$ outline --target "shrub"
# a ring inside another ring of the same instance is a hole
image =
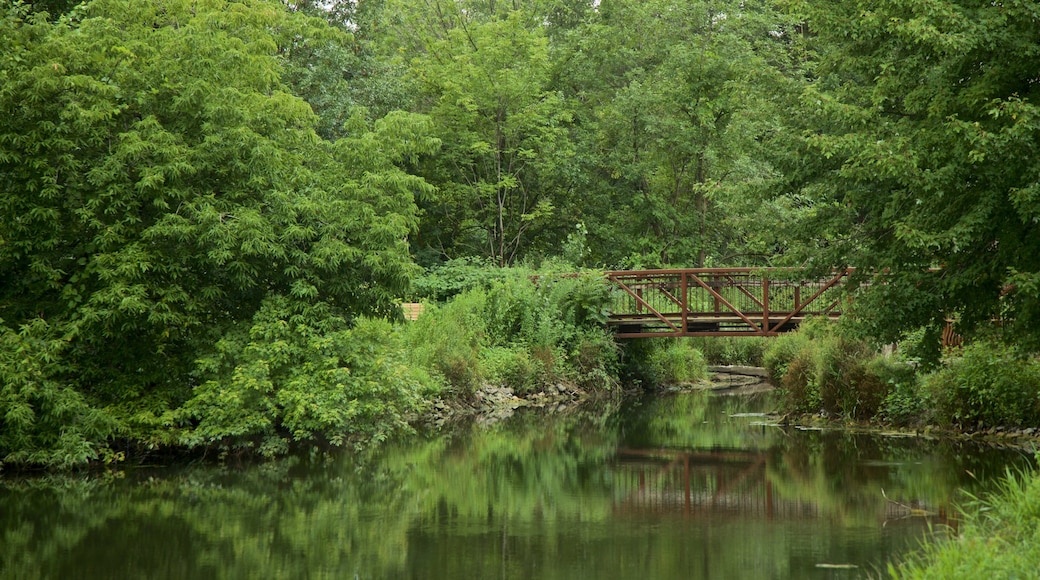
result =
[[[926,392],[935,403],[941,419],[967,426],[974,426],[980,422],[989,425],[1004,425],[1013,426],[1040,422],[1040,362],[1031,359],[1015,349],[995,341],[980,341],[967,345],[963,350],[961,356],[947,360],[943,368],[926,378]]]
[[[817,371],[816,376],[819,386],[821,404],[825,411],[858,419],[870,418],[878,411],[886,394],[886,385],[875,375],[868,370],[867,363],[875,356],[864,342],[850,340],[840,337],[827,337],[819,339],[820,346],[817,352]]]
[[[781,384],[783,378],[788,371],[788,367],[796,356],[802,351],[810,347],[811,343],[807,335],[800,332],[793,332],[784,334],[771,340],[771,342],[766,348],[763,354],[763,365],[767,370],[774,384]]]
[[[886,386],[887,393],[878,412],[878,417],[897,425],[921,424],[929,413],[924,389],[913,365],[890,356],[880,356],[868,363],[868,370]]]
[[[437,302],[444,302],[464,292],[489,288],[494,281],[501,280],[509,274],[509,270],[495,267],[490,259],[475,257],[461,257],[432,267],[423,275],[412,280],[412,294],[414,299],[425,299]]]
[[[771,344],[772,339],[757,337],[698,337],[688,339],[694,347],[701,351],[707,363],[711,365],[739,365],[762,366],[765,349]]]
[[[480,352],[485,340],[484,310],[486,301],[483,291],[471,290],[461,294],[451,301],[441,306],[431,305],[418,320],[406,327],[405,342],[409,349],[409,357],[414,365],[432,370],[441,375],[456,394],[464,396],[471,395],[479,385],[481,377]]]
[[[322,304],[306,306],[277,295],[267,298],[252,320],[231,329],[198,363],[197,375],[203,380],[174,418],[178,422],[192,422],[182,440],[186,445],[219,445],[254,449],[264,455],[275,455],[285,452],[292,441],[316,440],[334,445],[380,441],[407,426],[407,418],[420,410],[430,389],[435,387],[429,376],[406,364],[402,349],[391,325],[384,320],[359,318],[351,325],[334,309]]]
[[[540,391],[547,383],[549,375],[546,371],[544,362],[532,356],[527,348],[515,346],[513,347],[491,347],[484,350],[481,355],[481,362],[485,378],[489,383],[512,388],[514,392],[522,394]]]
[[[707,375],[707,369],[702,353],[696,349],[685,339],[672,339],[662,343],[658,343],[650,354],[649,363],[649,371],[654,382],[659,385],[690,385],[705,379]]]
[[[96,406],[70,383],[71,374],[64,363],[62,352],[68,345],[46,321],[37,318],[15,331],[0,323],[0,467],[5,462],[42,465],[48,467],[66,468],[97,459],[107,451],[107,440],[117,434],[120,428],[118,421],[107,411]]]
[[[620,350],[615,340],[606,333],[599,330],[586,330],[577,336],[569,357],[572,375],[571,380],[576,384],[585,388],[604,389],[611,390],[618,386],[619,356]]]
[[[888,384],[872,372],[868,364],[875,355],[866,343],[842,337],[835,332],[834,326],[826,321],[808,323],[798,331],[778,337],[765,351],[763,361],[774,382],[779,385],[789,409],[800,412],[816,412],[820,410],[859,419],[871,418],[881,406],[887,393]]]
[[[814,350],[807,345],[796,353],[784,366],[784,372],[779,382],[781,391],[784,397],[786,408],[794,411],[808,413],[818,412],[821,407],[821,399],[816,374],[818,366]]]

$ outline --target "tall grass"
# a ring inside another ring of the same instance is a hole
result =
[[[927,544],[901,562],[889,564],[888,571],[890,577],[901,580],[974,580],[982,578],[1003,579],[1036,579],[1040,573],[1040,473],[1025,473],[1008,471],[998,490],[985,498],[977,500],[966,509],[966,520],[957,536],[943,541]]]
[[[604,326],[609,296],[607,287],[599,274],[560,276],[523,268],[508,268],[491,275],[469,277],[481,281],[440,304],[432,303],[416,323],[405,328],[413,363],[432,369],[443,378],[453,394],[466,397],[483,383],[512,387],[516,392],[533,392],[560,383],[595,389],[613,389],[617,384],[618,349]]]
[[[695,337],[686,339],[692,347],[698,350],[702,353],[706,363],[712,365],[731,365],[762,366],[765,351],[773,339],[758,337]]]
[[[770,344],[763,356],[763,362],[775,384],[779,385],[788,410],[806,413],[824,412],[855,419],[869,419],[878,412],[888,393],[889,384],[876,374],[870,365],[876,354],[866,343],[842,336],[835,325],[825,320],[808,321],[798,332],[780,336]]]
[[[655,385],[686,386],[692,385],[707,379],[707,368],[704,355],[685,338],[662,340],[654,343],[650,350],[648,364],[649,377]]]

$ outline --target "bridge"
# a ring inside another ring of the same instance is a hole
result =
[[[836,270],[831,276],[815,280],[802,280],[803,271],[798,269],[726,268],[695,268],[687,269],[632,270],[605,272],[612,291],[611,313],[608,320],[618,338],[711,336],[772,336],[795,329],[808,316],[836,318],[842,314],[844,285],[854,268]]]

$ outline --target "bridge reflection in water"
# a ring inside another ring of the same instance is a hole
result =
[[[615,468],[613,513],[621,515],[679,515],[692,518],[727,517],[772,520],[816,519],[828,517],[828,513],[812,500],[784,498],[775,492],[767,471],[776,458],[769,453],[739,450],[697,451],[625,448],[618,450]],[[878,504],[877,521],[886,522],[927,515],[933,524],[942,524],[956,528],[957,520],[948,513],[947,506],[925,506],[918,502],[889,501]]]

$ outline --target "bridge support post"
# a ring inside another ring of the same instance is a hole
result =
[[[769,282],[769,278],[764,275],[762,282],[762,306],[763,312],[762,325],[761,327],[764,332],[768,334],[771,330],[769,316],[770,318],[770,305]]]
[[[685,336],[688,332],[688,316],[690,308],[689,309],[688,290],[688,273],[684,271],[681,275],[681,306],[682,310],[681,315],[681,334]]]

